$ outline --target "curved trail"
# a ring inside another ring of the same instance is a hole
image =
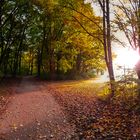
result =
[[[19,87],[13,87],[13,90],[15,90],[15,94],[11,96],[10,102],[7,109],[0,119],[0,140],[41,140],[39,139],[46,140],[65,140],[78,139],[73,137],[74,135],[75,127],[70,124],[69,123],[65,114],[62,110],[60,106],[55,100],[49,91],[40,83],[28,77],[25,77],[21,82]]]

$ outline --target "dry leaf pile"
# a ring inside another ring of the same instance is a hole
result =
[[[91,84],[88,86],[82,84],[78,85],[63,85],[62,84],[55,86],[51,85],[50,88],[55,98],[67,113],[69,117],[69,121],[74,124],[76,125],[78,134],[80,139],[85,140],[89,139],[94,140],[101,140],[105,139],[114,140],[124,140],[128,139],[132,140],[133,139],[135,140],[140,139],[140,115],[132,110],[127,109],[118,101],[112,104],[108,104],[99,100],[98,99],[98,94],[95,93],[99,91],[96,88],[96,87]]]

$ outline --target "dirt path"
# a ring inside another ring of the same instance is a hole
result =
[[[75,140],[79,138],[74,137],[74,135],[75,127],[68,123],[67,117],[59,105],[55,100],[49,91],[45,90],[48,88],[42,87],[44,86],[38,83],[40,82],[35,81],[28,77],[25,78],[23,78],[19,87],[14,87],[15,93],[16,94],[12,95],[11,100],[7,109],[5,113],[1,116],[0,121],[0,140],[40,140],[38,139],[47,140],[69,140],[73,139]]]

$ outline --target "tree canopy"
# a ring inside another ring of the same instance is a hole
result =
[[[94,70],[103,70],[105,67],[104,56],[101,31],[101,18],[95,15],[92,8],[90,4],[86,3],[82,0],[78,1],[74,0],[67,1],[61,0],[48,0],[50,1],[38,0],[27,1],[19,0],[14,1],[12,0],[2,0],[0,7],[0,46],[0,70],[2,74],[7,75],[12,75],[14,76],[24,74],[35,74],[39,76],[44,75],[49,75],[48,79],[49,78],[53,79],[61,75],[81,74],[90,72]]]

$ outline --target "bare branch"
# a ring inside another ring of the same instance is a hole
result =
[[[99,37],[95,36],[86,29],[76,17],[72,16],[78,23],[84,30],[88,35],[93,36],[91,37],[98,39],[103,45],[103,42]]]

